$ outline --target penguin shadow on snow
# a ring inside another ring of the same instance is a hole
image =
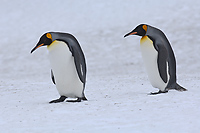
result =
[[[177,83],[176,72],[176,61],[174,53],[172,48],[167,38],[163,32],[157,28],[151,26],[146,24],[140,24],[133,30],[125,35],[124,37],[126,37],[130,35],[135,35],[142,36],[141,41],[140,39],[140,44],[142,56],[148,76],[149,79],[152,86],[159,89],[159,91],[157,92],[151,92],[150,95],[154,95],[163,93],[167,93],[169,90],[174,89],[178,91],[186,91],[188,90],[181,86]]]

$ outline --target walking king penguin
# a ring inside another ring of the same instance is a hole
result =
[[[84,94],[85,85],[86,81],[86,67],[85,58],[82,50],[78,42],[74,36],[70,34],[66,33],[53,32],[49,32],[42,35],[42,36],[37,44],[31,51],[31,53],[41,46],[47,46],[48,52],[49,50],[49,55],[50,63],[52,68],[51,73],[52,80],[56,87],[60,95],[60,98],[55,100],[50,101],[49,103],[54,103],[63,102],[66,98],[70,97],[71,98],[78,98],[75,100],[68,100],[68,102],[81,102],[81,100],[87,100]]]
[[[132,31],[124,36],[125,37],[131,35],[135,35],[142,36],[141,41],[140,39],[140,44],[142,55],[144,62],[148,75],[148,77],[152,86],[159,89],[159,91],[151,94],[155,94],[164,93],[168,92],[168,90],[173,89],[180,91],[186,91],[186,89],[177,84],[176,79],[176,62],[174,54],[171,46],[169,42],[164,33],[160,30],[154,27],[144,24],[140,24]]]

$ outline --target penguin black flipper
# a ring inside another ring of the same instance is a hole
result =
[[[168,53],[166,48],[162,45],[157,44],[156,47],[157,45],[158,51],[158,57],[157,62],[158,66],[158,70],[161,77],[164,82],[167,83],[167,79],[168,81],[167,76],[167,61]]]
[[[52,69],[51,70],[51,75],[52,81],[55,85],[56,84],[55,81],[55,80]]]
[[[74,57],[74,60],[77,72],[80,79],[84,84],[85,87],[86,73],[86,66],[85,61],[82,57],[78,51],[76,47],[72,47],[72,53]]]

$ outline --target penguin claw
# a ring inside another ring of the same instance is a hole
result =
[[[68,97],[63,96],[62,95],[59,99],[53,100],[48,103],[57,103],[62,102]]]
[[[152,92],[148,95],[155,95],[163,93],[167,93],[169,91],[164,90],[166,91],[162,91],[160,90],[157,92]]]

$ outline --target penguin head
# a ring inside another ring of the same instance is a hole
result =
[[[134,30],[129,33],[127,33],[124,37],[131,35],[145,36],[145,33],[146,35],[148,25],[144,24],[141,24],[137,26]]]
[[[37,49],[38,48],[42,46],[47,46],[51,44],[53,42],[51,33],[46,33],[42,35],[39,41],[36,45],[31,51],[31,53]]]

